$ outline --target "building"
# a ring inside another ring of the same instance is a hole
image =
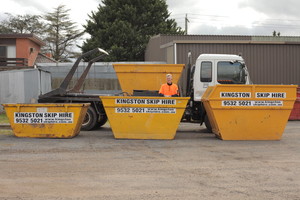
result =
[[[296,84],[300,85],[300,37],[272,36],[241,36],[219,35],[157,35],[150,39],[145,52],[145,61],[159,61],[174,64],[178,63],[187,64],[188,62],[188,53],[191,52],[192,56],[191,63],[194,64],[198,56],[205,53],[222,54],[237,54],[242,55],[250,72],[250,76],[254,84]]]
[[[45,45],[45,43],[39,38],[33,34],[0,34],[0,67],[3,68],[7,67],[8,69],[15,68],[26,67],[30,67],[34,66],[37,57],[40,51],[41,47]]]
[[[1,104],[8,103],[32,103],[37,102],[38,96],[47,92],[51,91],[51,73],[41,69],[31,68],[32,69],[12,70],[0,71],[0,109],[0,113],[3,112],[3,108]]]
[[[40,63],[57,63],[59,62],[53,59],[51,54],[49,53],[45,54],[41,53],[38,53],[35,63],[36,64],[38,65]]]

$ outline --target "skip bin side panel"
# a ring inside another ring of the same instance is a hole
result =
[[[209,115],[216,124],[215,126],[218,130],[213,129],[214,133],[222,139],[225,140],[280,140],[284,131],[286,124],[295,100],[295,92],[296,86],[286,85],[217,85],[208,98],[208,102],[206,105],[210,111]]]
[[[182,64],[114,64],[113,66],[115,70],[123,92],[126,92],[133,95],[133,90],[159,90],[161,85],[166,82],[166,74],[171,73],[173,76],[173,83],[177,83],[181,75],[182,69],[183,71],[184,65]]]
[[[115,138],[122,139],[173,139],[175,136],[177,128],[179,124],[188,100],[190,98],[175,98],[153,97],[100,97],[102,101]],[[117,99],[121,99],[128,100],[128,102],[132,102],[132,100],[176,100],[176,105],[159,105],[151,103],[152,104],[138,104],[116,104]],[[151,109],[156,109],[162,111],[164,112],[147,112]],[[134,110],[138,108],[143,111],[139,113],[134,113],[133,109]],[[119,108],[122,112],[117,112]],[[166,109],[169,112],[165,112]]]
[[[167,117],[162,114],[151,114],[146,116],[142,114],[128,115],[123,114],[117,116],[108,111],[109,118],[116,118],[118,119],[123,118],[119,122],[115,120],[110,120],[111,127],[115,138],[124,139],[174,139],[178,125],[181,119],[176,116],[167,116],[168,120],[161,120]],[[182,111],[176,114],[183,115],[183,108]]]
[[[276,110],[272,110],[267,112],[263,110],[258,111],[259,113],[256,112],[255,116],[253,116],[253,110],[243,110],[243,112],[238,111],[234,110],[215,110],[215,117],[217,120],[218,127],[220,128],[219,133],[220,138],[224,140],[280,140],[284,131],[287,121],[289,114],[289,110],[282,110],[280,113]],[[228,120],[224,120],[224,116],[231,116],[226,118]]]
[[[203,104],[208,118],[212,128],[212,132],[218,137],[220,137],[219,129],[218,125],[216,121],[216,117],[214,116],[214,112],[212,112],[212,110],[211,101],[209,100],[212,93],[214,93],[214,90],[216,90],[216,88],[215,86],[212,86],[208,87],[203,95],[201,100]]]
[[[15,136],[20,137],[27,137],[50,138],[70,138],[75,137],[79,133],[82,121],[87,109],[90,104],[80,104],[76,106],[71,104],[10,104],[4,104],[5,109]],[[56,113],[72,113],[72,123],[15,123],[15,113],[37,113],[38,108],[39,109],[47,111],[43,113],[49,114]]]

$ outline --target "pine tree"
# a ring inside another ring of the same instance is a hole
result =
[[[74,46],[77,39],[83,35],[83,32],[77,29],[76,28],[76,24],[70,20],[68,12],[71,10],[66,9],[64,5],[61,5],[55,8],[54,7],[54,12],[47,13],[44,17],[47,23],[46,38],[47,50],[51,52],[54,59],[58,61],[68,61],[68,58],[75,54],[76,54],[72,49]]]
[[[174,19],[169,19],[170,14],[169,14],[165,0],[103,0],[99,6],[97,12],[92,12],[86,25],[84,26],[87,33],[91,34],[91,38],[85,41],[82,47],[83,52],[86,52],[92,49],[99,47],[109,51],[111,56],[105,58],[109,61],[144,61],[144,52],[147,44],[150,37],[159,34],[183,34],[184,32],[177,25]]]

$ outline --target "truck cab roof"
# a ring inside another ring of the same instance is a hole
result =
[[[241,56],[230,54],[202,54],[198,57],[197,61],[198,59],[201,60],[236,60],[243,61],[243,58]]]

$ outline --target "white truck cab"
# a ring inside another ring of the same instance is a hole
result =
[[[195,64],[193,80],[193,101],[201,101],[201,98],[207,87],[216,85],[217,84],[250,84],[251,82],[249,74],[246,66],[242,57],[237,55],[217,54],[201,54],[197,59]]]

